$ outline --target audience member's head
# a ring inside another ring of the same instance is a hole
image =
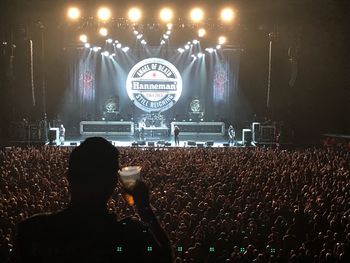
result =
[[[68,177],[73,203],[76,199],[74,198],[83,199],[78,201],[85,201],[90,202],[95,200],[104,203],[106,203],[116,186],[117,180],[117,173],[119,168],[118,151],[110,142],[100,137],[93,137],[85,140],[80,146],[75,148],[72,152],[69,159]]]

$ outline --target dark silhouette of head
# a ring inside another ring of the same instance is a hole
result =
[[[119,167],[119,154],[117,148],[103,138],[99,137],[92,137],[86,139],[80,146],[75,148],[71,153],[69,161],[68,178],[71,194],[71,203],[85,203],[91,205],[95,204],[100,205],[105,204],[112,194],[117,183],[117,174]]]

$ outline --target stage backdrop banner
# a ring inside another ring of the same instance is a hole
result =
[[[220,61],[215,67],[214,71],[213,80],[213,99],[214,105],[217,105],[221,103],[226,103],[229,98],[229,75],[228,68],[229,70],[228,62],[226,61]]]
[[[72,48],[67,50],[68,70],[67,74],[69,86],[66,92],[64,103],[64,110],[63,112],[65,119],[76,122],[78,120],[91,120],[95,118],[96,110],[96,56],[97,56],[86,50]]]
[[[195,101],[199,101],[200,109],[204,115],[201,119],[208,121],[216,120],[217,121],[234,119],[235,109],[238,100],[237,96],[240,52],[235,50],[223,50],[195,59],[189,55],[181,54],[176,50],[165,56],[150,49],[145,53],[140,54],[131,49],[126,53],[122,51],[111,57],[102,55],[98,52],[94,52],[89,49],[73,49],[68,51],[68,58],[70,62],[68,69],[69,88],[67,92],[67,100],[68,104],[65,108],[68,118],[74,118],[77,123],[83,120],[101,120],[107,100],[114,97],[119,98],[118,105],[118,115],[120,119],[137,121],[144,114],[148,112],[161,112],[167,120],[188,120],[192,118],[190,105]]]

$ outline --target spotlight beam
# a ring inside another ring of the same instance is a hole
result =
[[[105,7],[100,7],[97,12],[97,17],[102,21],[108,21],[111,17],[111,10],[109,8]]]
[[[235,17],[235,14],[233,9],[231,8],[225,8],[221,11],[220,16],[221,20],[225,23],[229,23],[232,22]]]
[[[204,18],[204,12],[201,8],[195,7],[197,8],[192,9],[190,13],[190,17],[192,21],[196,23],[201,22]]]
[[[128,17],[130,20],[131,21],[135,23],[141,20],[142,16],[142,13],[140,9],[136,7],[131,8],[128,12]]]
[[[70,7],[67,12],[67,15],[70,20],[75,20],[79,19],[81,14],[79,9],[76,7]]]
[[[159,16],[161,21],[168,23],[172,21],[174,15],[172,10],[169,8],[164,8],[160,11]]]

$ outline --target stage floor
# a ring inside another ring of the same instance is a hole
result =
[[[151,137],[142,139],[131,136],[101,136],[112,142],[114,146],[121,147],[131,147],[133,142],[139,142],[144,141],[145,143],[144,147],[148,147],[148,142],[154,142],[154,146],[161,145],[167,142],[169,147],[184,147],[188,146],[188,141],[193,142],[197,145],[198,144],[202,144],[205,146],[207,142],[212,142],[214,147],[224,147],[224,144],[228,144],[228,139],[224,136],[217,135],[213,136],[208,136],[198,135],[192,136],[187,135],[185,136],[180,136],[180,142],[179,146],[175,146],[174,137],[170,137],[156,138]],[[92,136],[83,136],[75,137],[67,137],[63,145],[60,146],[75,146],[80,144],[85,139]],[[237,145],[242,145],[241,141],[237,141]],[[162,142],[159,145],[158,142]]]

